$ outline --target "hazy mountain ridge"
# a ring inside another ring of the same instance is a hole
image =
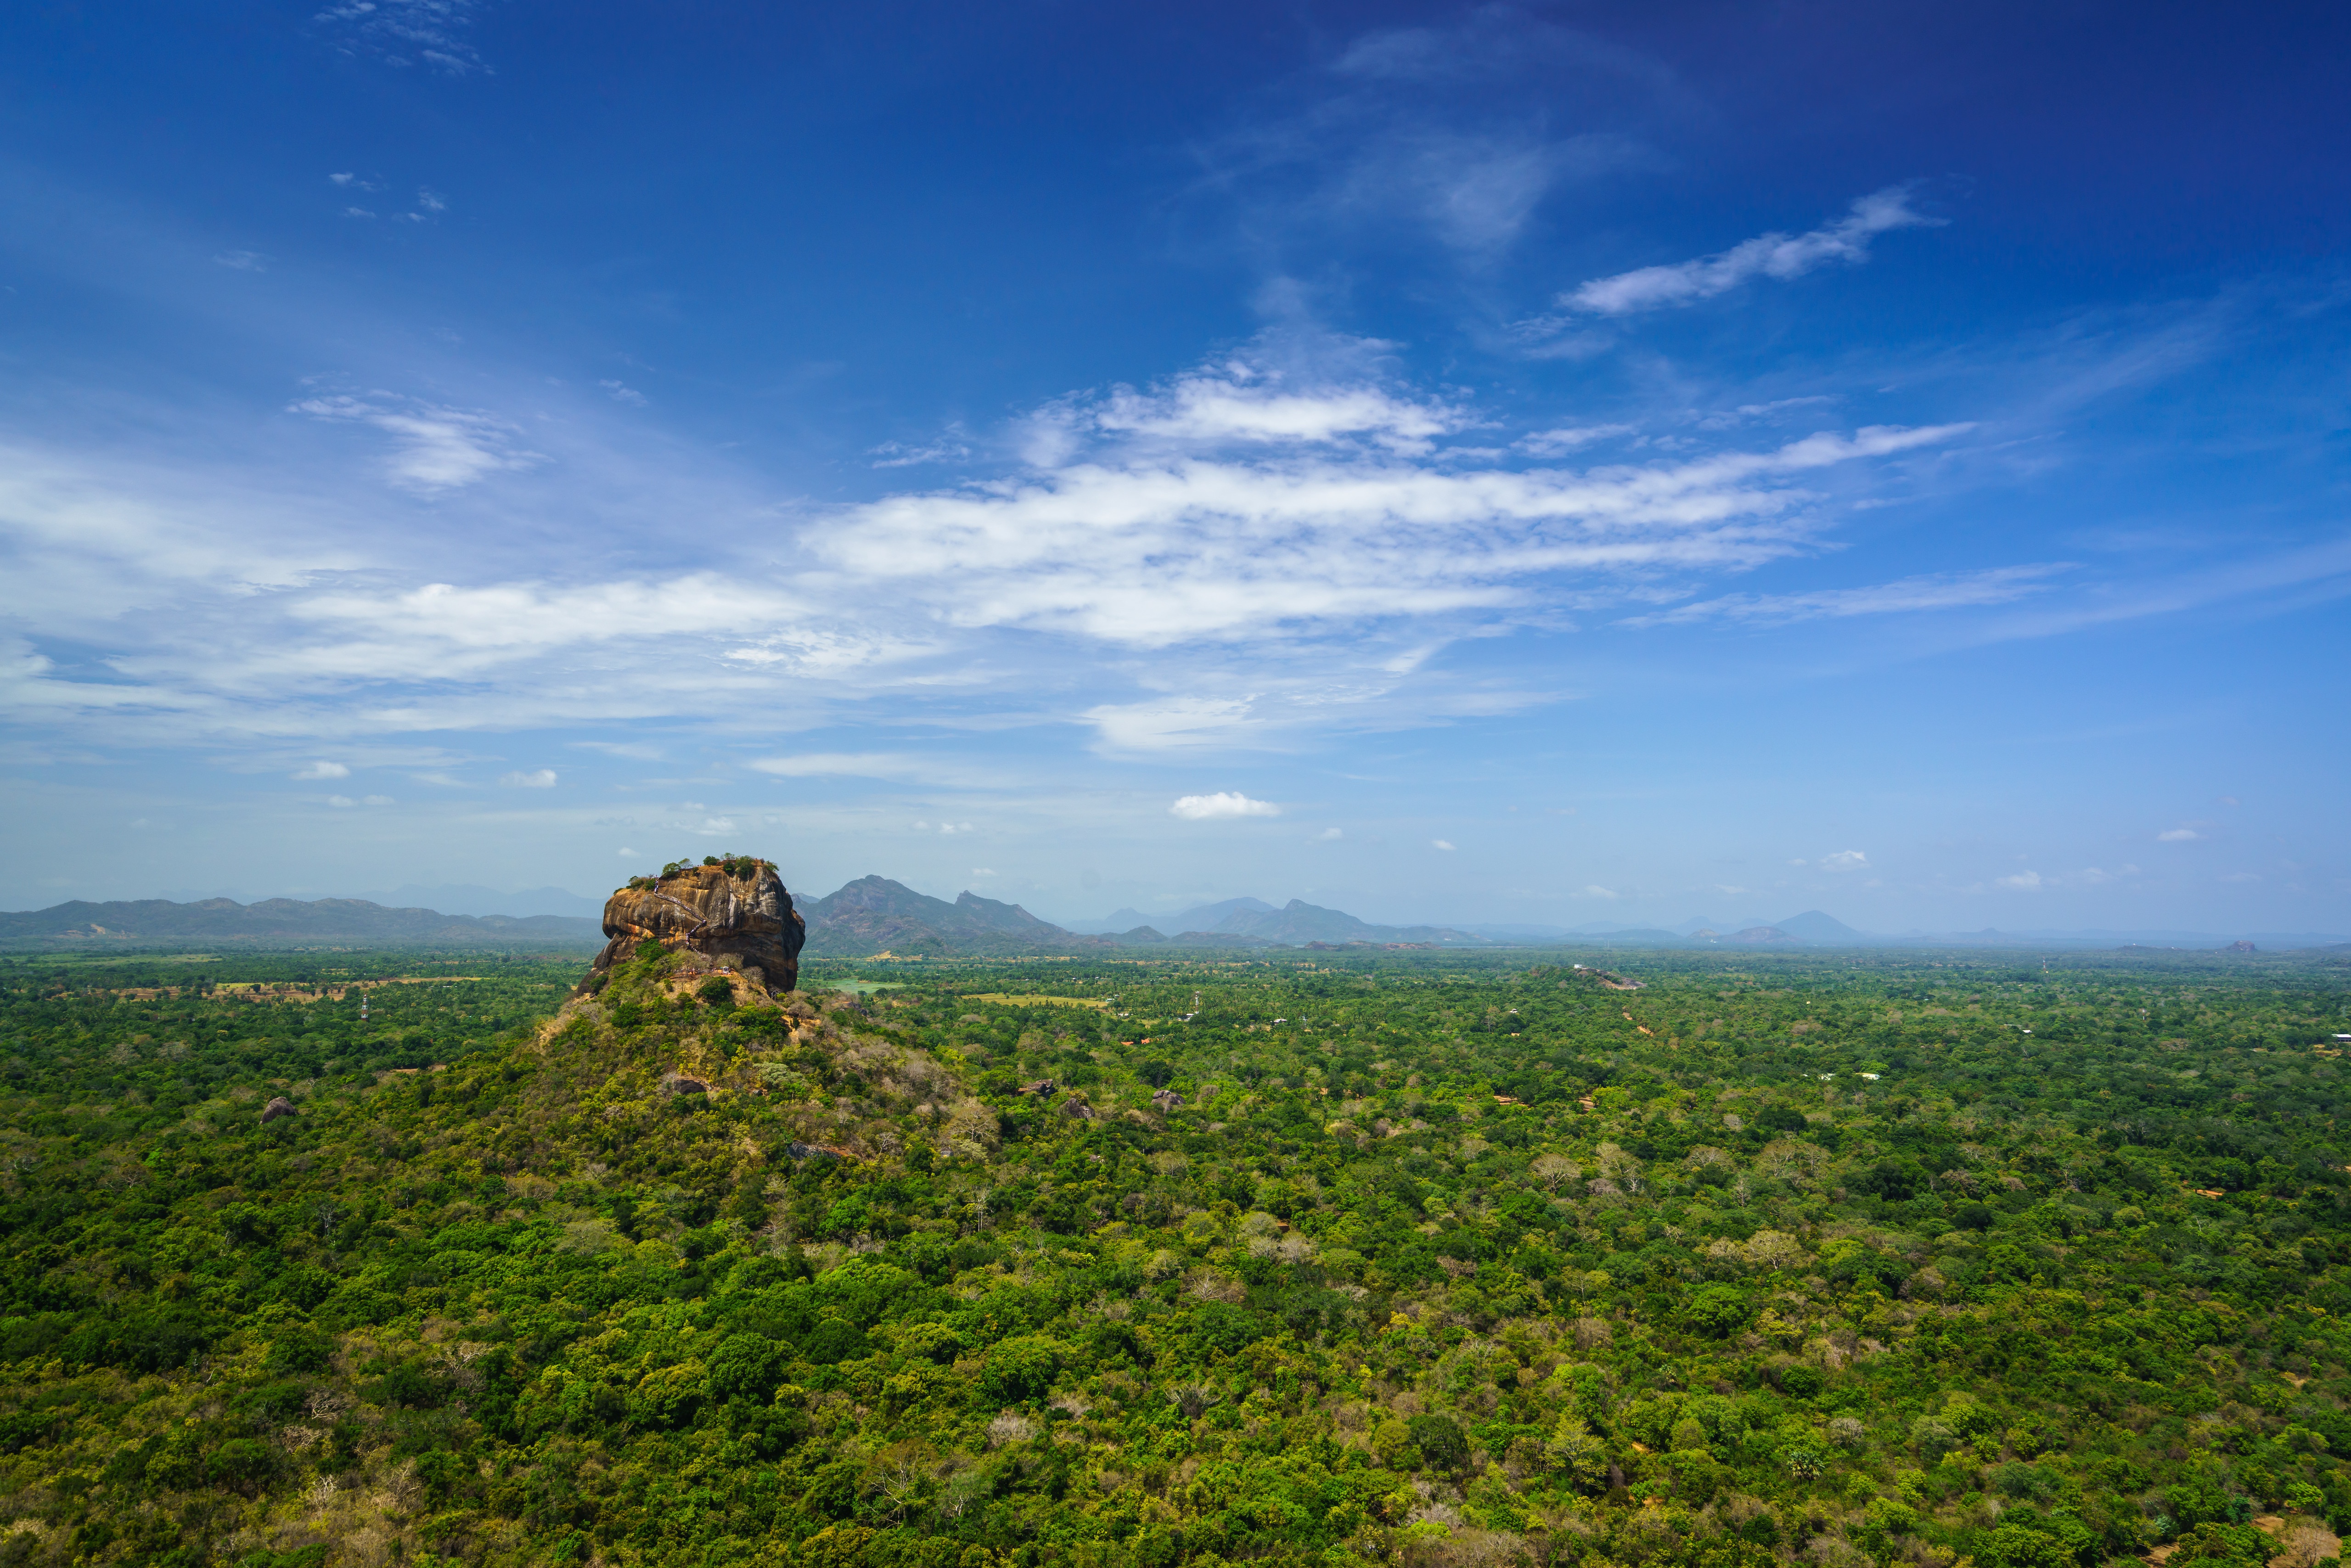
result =
[[[793,900],[807,922],[809,953],[818,956],[862,956],[883,951],[935,954],[1081,953],[1113,947],[1240,948],[1366,944],[1447,946],[1562,946],[1762,948],[1809,946],[1896,946],[2222,948],[2242,939],[2263,950],[2311,949],[2344,943],[2343,934],[2256,932],[2236,936],[2175,930],[2010,931],[1866,933],[1815,909],[1772,922],[1686,922],[1678,928],[1593,923],[1573,928],[1530,925],[1385,925],[1294,898],[1280,908],[1253,897],[1227,899],[1163,917],[1123,908],[1113,919],[1062,926],[1015,904],[965,891],[952,902],[921,894],[892,879],[868,874],[820,897]],[[362,945],[599,944],[603,934],[597,919],[559,915],[453,915],[424,907],[388,905],[362,898],[266,899],[248,904],[220,896],[198,900],[72,901],[36,911],[0,913],[0,945],[26,946],[243,942],[259,945],[342,944]]]
[[[38,911],[0,914],[0,943],[83,944],[218,941],[417,944],[525,943],[598,945],[603,939],[600,922],[550,915],[524,917],[450,915],[424,908],[392,908],[360,899],[266,900],[247,905],[223,897],[183,904],[164,900],[69,902]]]

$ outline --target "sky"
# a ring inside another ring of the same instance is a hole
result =
[[[1828,912],[1864,930],[2349,931],[2351,153],[2340,7],[1907,3],[632,5],[484,0],[130,3],[0,13],[0,905],[220,893],[312,897],[435,883],[602,893],[680,855],[762,853],[805,895],[874,873],[947,898],[967,888],[1066,920],[1247,894],[1397,921],[1650,924]]]

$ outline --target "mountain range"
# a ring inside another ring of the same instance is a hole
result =
[[[1128,907],[1101,920],[1058,925],[1020,907],[967,891],[951,902],[924,894],[891,879],[869,874],[820,897],[798,896],[810,956],[1075,954],[1132,947],[1421,946],[1454,949],[1516,946],[1755,948],[1860,946],[2189,949],[2227,946],[2232,937],[2180,931],[1864,933],[1817,909],[1770,922],[1755,919],[1719,923],[1698,916],[1673,928],[1595,923],[1571,928],[1527,925],[1384,925],[1294,898],[1280,907],[1253,897],[1230,898],[1155,918]],[[215,897],[196,900],[74,901],[38,911],[0,914],[0,946],[20,948],[99,945],[179,946],[227,941],[262,946],[592,946],[602,940],[599,919],[568,915],[452,914],[358,898],[236,900]],[[2267,950],[2322,947],[2345,941],[2340,934],[2252,933],[2241,939]],[[462,886],[447,889],[475,908],[512,895]],[[541,906],[565,898],[595,910],[601,905],[552,888],[520,896]]]
[[[223,897],[183,903],[164,900],[69,902],[35,912],[0,913],[0,945],[174,945],[226,941],[273,946],[315,945],[480,946],[600,945],[602,937],[599,921],[566,916],[455,915],[425,908],[389,907],[365,900],[334,898],[308,901],[276,898],[246,904]]]

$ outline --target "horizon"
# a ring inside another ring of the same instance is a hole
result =
[[[1198,8],[1173,16],[958,11],[542,14],[463,0],[0,16],[19,72],[1,166],[0,549],[6,553],[0,904],[23,911],[180,889],[593,888],[679,854],[753,849],[829,890],[875,866],[1083,924],[1121,907],[1178,913],[1255,884],[1382,925],[1667,927],[1730,910],[1820,910],[1865,933],[2351,931],[2342,671],[2351,667],[2351,545],[2338,369],[2351,347],[2351,117],[2334,81],[2351,17],[2283,7],[2250,29],[2201,15],[1997,5],[1948,17],[1823,5]]]

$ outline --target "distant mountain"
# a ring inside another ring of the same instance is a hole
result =
[[[503,915],[518,918],[544,915],[601,919],[604,900],[549,886],[508,893],[479,884],[404,884],[391,889],[361,890],[334,895],[347,899],[371,902],[389,908],[423,908],[444,914],[475,916]],[[222,897],[251,905],[280,897],[298,901],[304,890],[250,891],[225,886],[205,889],[163,890],[159,896],[163,900],[193,904]]]
[[[1239,897],[1190,908],[1161,923],[1176,930],[1206,932],[1242,930],[1244,926],[1235,924],[1236,917],[1278,913],[1274,906],[1253,897]]]
[[[1240,938],[1250,944],[1304,946],[1319,942],[1326,945],[1411,943],[1455,946],[1487,945],[1487,939],[1452,928],[1429,925],[1394,926],[1371,924],[1340,911],[1310,904],[1295,898],[1278,911],[1254,899],[1238,899],[1189,913],[1174,923],[1182,930],[1174,941],[1205,946],[1210,938]],[[1225,911],[1212,927],[1194,925],[1192,917],[1218,910]]]
[[[1023,908],[965,892],[953,903],[922,894],[893,880],[871,874],[820,898],[794,900],[807,925],[807,952],[813,956],[865,956],[880,951],[934,954],[996,954],[1037,951],[1070,951],[1105,946],[1101,937],[1082,936],[1031,915]]]
[[[1813,910],[1776,922],[1777,929],[1798,940],[1813,944],[1851,945],[1869,942],[1873,939],[1821,911]]]
[[[599,944],[603,940],[599,921],[553,915],[472,917],[417,907],[389,907],[361,899],[265,900],[247,905],[224,897],[187,903],[157,900],[65,903],[41,911],[0,914],[0,942],[14,946],[157,945],[233,942],[266,946],[309,945]]]
[[[1148,925],[1153,917],[1131,907],[1125,907],[1100,919],[1071,922],[1066,928],[1080,935],[1113,935]]]

